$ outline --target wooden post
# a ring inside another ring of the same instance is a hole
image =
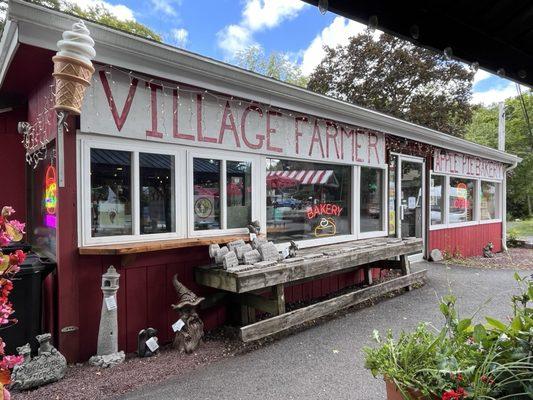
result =
[[[244,326],[251,324],[256,322],[256,312],[255,308],[246,305],[242,305],[240,306],[241,314],[241,325]]]
[[[401,271],[402,275],[408,275],[411,273],[410,268],[410,262],[408,258],[408,255],[404,254],[400,255],[400,259]],[[405,287],[407,291],[411,291],[412,288],[410,284],[409,286]]]
[[[364,278],[365,282],[364,283],[369,286],[372,285],[373,281],[372,272],[372,268],[368,267],[364,269]]]
[[[278,284],[274,286],[273,285],[272,290],[277,306],[277,315],[280,315],[285,313],[286,309],[285,304],[284,289],[284,285],[282,284]]]

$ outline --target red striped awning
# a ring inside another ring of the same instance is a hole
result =
[[[267,182],[276,180],[277,179],[281,179],[286,182],[291,181],[297,184],[297,183],[306,185],[313,184],[324,185],[330,183],[337,184],[333,170],[295,170],[293,171],[271,171],[267,172]]]

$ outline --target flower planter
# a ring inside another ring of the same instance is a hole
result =
[[[407,390],[409,396],[407,399],[403,396],[401,391],[398,388],[395,383],[389,380],[385,379],[387,395],[387,400],[431,400],[428,398],[423,396],[418,390],[412,389]]]

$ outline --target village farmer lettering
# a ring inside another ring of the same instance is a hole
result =
[[[352,127],[342,123],[288,110],[273,108],[264,104],[217,94],[168,82],[146,82],[142,84],[136,79],[130,79],[123,73],[113,70],[111,78],[109,71],[100,70],[95,76],[92,88],[92,99],[85,102],[81,122],[82,131],[115,136],[179,144],[241,151],[259,154],[281,155],[321,161],[330,161],[361,165],[383,165],[385,161],[385,139],[382,133],[367,129]]]

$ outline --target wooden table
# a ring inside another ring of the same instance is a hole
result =
[[[424,280],[425,270],[411,275],[407,254],[423,251],[423,239],[415,238],[398,239],[394,238],[376,238],[316,247],[300,250],[295,259],[287,259],[272,266],[239,272],[232,272],[213,265],[200,266],[195,269],[195,278],[197,283],[234,294],[241,307],[241,320],[244,325],[241,329],[241,338],[245,341],[255,340],[304,322],[366,300],[369,292],[374,298]],[[372,284],[371,271],[373,267],[400,269],[403,276],[387,282],[341,296],[287,313],[285,309],[284,286],[357,269],[364,268],[366,284]],[[263,321],[255,322],[255,309],[269,313],[275,317]],[[272,299],[257,294],[266,289],[272,290]]]

